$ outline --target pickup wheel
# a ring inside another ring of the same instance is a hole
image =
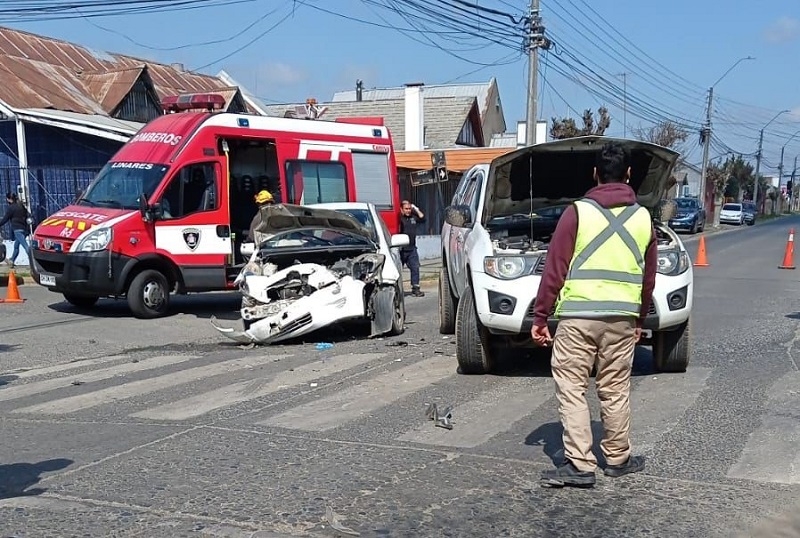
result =
[[[130,309],[137,318],[144,319],[151,319],[161,317],[166,314],[169,306],[169,286],[167,278],[158,270],[147,269],[136,275],[130,284],[127,294],[127,298]]]
[[[460,374],[485,374],[490,372],[492,367],[492,361],[490,341],[490,336],[478,319],[471,287],[467,286],[458,304],[455,325],[456,353]]]
[[[656,371],[660,372],[681,373],[687,370],[690,357],[690,321],[688,320],[675,329],[655,332],[653,340],[653,355]]]
[[[440,334],[452,334],[455,332],[456,316],[456,301],[451,291],[450,286],[448,272],[445,265],[440,269],[439,276],[439,288],[438,292],[439,300],[439,317],[440,325],[439,330]]]
[[[99,299],[98,296],[85,295],[63,294],[65,300],[72,305],[78,308],[83,309],[88,309],[92,307],[96,304]]]

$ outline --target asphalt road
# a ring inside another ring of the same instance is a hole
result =
[[[325,513],[333,511],[343,525],[364,536],[564,537],[611,536],[705,537],[780,536],[756,525],[774,526],[768,518],[799,512],[800,486],[800,271],[779,270],[790,226],[800,230],[800,218],[791,217],[709,237],[705,242],[711,267],[694,269],[696,277],[692,364],[685,375],[652,375],[649,348],[637,351],[633,392],[633,443],[648,458],[646,473],[611,481],[600,474],[595,490],[540,489],[537,476],[561,455],[561,433],[546,356],[510,356],[497,376],[456,375],[453,341],[438,334],[435,290],[420,298],[407,297],[408,326],[401,337],[367,340],[353,328],[329,332],[302,343],[246,349],[228,342],[211,327],[209,317],[236,320],[237,296],[209,295],[181,298],[168,319],[145,321],[132,319],[123,303],[101,302],[94,316],[80,314],[40,287],[22,286],[25,304],[0,306],[0,537],[336,536]],[[431,402],[454,406],[452,431],[436,427],[424,415]],[[800,536],[800,522],[783,522],[784,536]],[[319,340],[335,344],[330,350],[316,351]],[[697,240],[687,242],[694,257]]]

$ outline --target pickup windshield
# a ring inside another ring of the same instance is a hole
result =
[[[139,209],[139,197],[143,192],[147,199],[153,194],[168,170],[169,166],[147,163],[129,163],[109,162],[101,170],[85,191],[76,202],[79,205],[120,209]]]

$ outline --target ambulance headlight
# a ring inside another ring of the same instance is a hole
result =
[[[73,252],[92,252],[101,251],[107,248],[112,239],[112,228],[107,227],[93,229],[74,244],[71,250]]]

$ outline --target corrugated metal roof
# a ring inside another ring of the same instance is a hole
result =
[[[426,95],[424,107],[425,146],[432,148],[449,148],[454,146],[473,106],[477,106],[475,97],[450,98],[446,97],[432,98]],[[398,150],[405,149],[405,102],[403,98],[389,100],[337,102],[327,103],[318,105],[328,107],[322,119],[333,120],[340,117],[382,117],[392,136],[394,147]],[[267,115],[282,117],[289,111],[294,111],[295,103],[285,105],[269,105],[264,107]]]
[[[515,148],[517,145],[517,133],[501,133],[499,134],[494,134],[491,139],[489,145],[491,147],[506,147]]]
[[[15,108],[52,108],[83,113],[109,113],[121,102],[145,67],[159,98],[175,93],[224,91],[231,89],[228,84],[216,77],[186,71],[173,66],[120,54],[100,52],[73,43],[12,29],[0,27],[0,100]]]

